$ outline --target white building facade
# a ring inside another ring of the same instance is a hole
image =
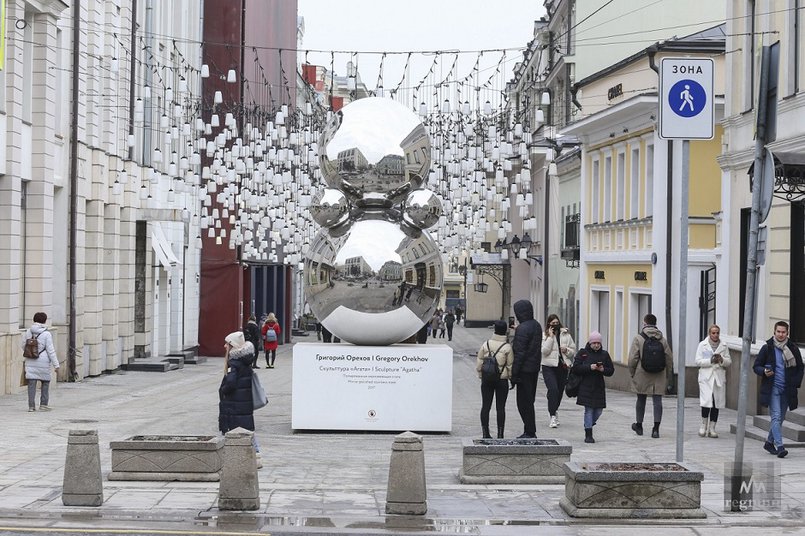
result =
[[[168,355],[197,345],[198,305],[200,174],[199,140],[203,133],[193,119],[200,107],[202,1],[155,2],[150,0],[85,0],[77,14],[72,3],[56,0],[5,0],[5,62],[0,73],[0,243],[0,393],[14,393],[20,388],[20,334],[38,310],[47,313],[61,363],[60,379],[76,379],[116,369],[136,356]],[[74,74],[77,82],[77,115],[72,107]],[[78,44],[73,40],[74,21],[78,20]]]

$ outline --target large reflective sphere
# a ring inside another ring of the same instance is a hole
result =
[[[325,128],[321,136],[319,149],[321,172],[328,186],[342,190],[358,207],[373,206],[390,206],[387,202],[400,203],[409,191],[420,187],[429,172],[431,150],[429,136],[416,114],[391,99],[373,97],[354,101],[335,114]]]
[[[443,278],[441,257],[435,243],[426,231],[415,238],[405,234],[399,224],[380,220],[362,220],[353,223],[347,232],[337,237],[332,236],[327,228],[320,230],[310,247],[304,270],[305,293],[313,313],[326,328],[344,341],[359,345],[388,345],[402,341],[415,334],[432,315],[438,304]]]

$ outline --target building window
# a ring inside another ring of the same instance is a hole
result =
[[[599,178],[600,171],[599,168],[599,161],[595,160],[592,164],[592,181],[591,200],[590,204],[591,210],[591,223],[598,223],[600,219],[600,201]]]
[[[630,170],[630,218],[635,219],[639,218],[639,187],[640,171],[639,148],[636,148],[631,151]]]
[[[603,209],[604,213],[603,218],[604,223],[612,221],[611,213],[612,191],[612,158],[608,155],[605,159],[604,170],[604,204]]]
[[[631,306],[630,325],[632,325],[632,332],[636,334],[641,332],[643,325],[643,320],[646,315],[652,312],[652,298],[651,294],[643,293],[633,293],[631,299]]]
[[[615,217],[616,221],[624,221],[625,203],[625,153],[619,153],[616,160],[617,164],[616,175],[617,184],[616,199],[616,215]]]
[[[579,214],[568,214],[564,219],[565,223],[563,231],[564,237],[564,248],[577,248],[580,246],[579,241]]]
[[[645,217],[651,217],[653,214],[653,202],[654,180],[654,146],[653,145],[647,145],[646,149],[645,180]]]

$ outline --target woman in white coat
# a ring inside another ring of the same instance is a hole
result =
[[[51,380],[51,366],[58,371],[59,363],[53,342],[53,338],[45,325],[48,316],[43,312],[37,312],[33,318],[33,323],[23,336],[22,348],[30,337],[35,337],[38,345],[36,358],[26,358],[24,363],[25,371],[25,377],[28,382],[28,405],[31,412],[36,410],[35,399],[37,380],[41,383],[40,410],[49,411],[49,384]]]
[[[726,397],[726,368],[730,366],[731,360],[727,347],[720,339],[720,328],[716,325],[711,325],[708,331],[708,337],[701,341],[697,349],[695,358],[699,371],[698,379],[700,394],[700,404],[702,411],[702,421],[699,431],[699,436],[717,438],[716,425],[718,419],[719,409],[725,407]]]

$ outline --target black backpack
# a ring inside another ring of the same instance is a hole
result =
[[[488,383],[489,382],[499,382],[502,371],[496,359],[496,355],[507,343],[502,344],[493,354],[487,340],[487,348],[491,355],[488,355],[483,361],[481,371],[482,382]]]
[[[640,333],[644,340],[643,347],[640,356],[641,366],[646,372],[655,373],[663,371],[666,366],[664,347],[660,339],[649,337],[644,333]]]

